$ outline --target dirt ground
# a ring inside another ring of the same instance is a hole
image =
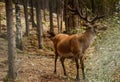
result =
[[[37,50],[35,51],[32,47],[28,49],[28,45],[25,49],[27,50],[25,51],[21,51],[17,50],[17,55],[18,71],[18,75],[17,82],[74,82],[75,80],[75,65],[74,65],[75,63],[71,60],[67,59],[66,62],[65,62],[68,75],[67,77],[63,75],[63,72],[61,64],[59,60],[58,59],[57,66],[57,74],[55,74],[53,73],[54,67],[54,55],[53,51],[48,50],[46,49],[42,50]],[[6,39],[2,38],[0,38],[0,82],[4,82],[3,81],[7,73],[8,68],[7,64],[8,66],[7,59],[7,43]],[[32,40],[30,39],[28,42],[29,42]],[[82,80],[82,75],[80,75],[81,77]],[[48,41],[49,43],[51,42],[49,41]],[[38,51],[38,53],[36,52]]]
[[[17,50],[17,57],[18,71],[18,75],[17,82],[75,82],[75,76],[76,74],[74,62],[71,60],[65,60],[66,68],[68,75],[67,77],[63,75],[63,70],[60,62],[58,59],[57,66],[57,74],[55,74],[53,73],[54,67],[54,58],[53,45],[50,39],[46,38],[46,36],[44,36],[44,47],[46,47],[42,50],[38,49],[37,36],[35,34],[35,29],[33,29],[33,32],[31,29],[30,36],[28,37],[24,37],[23,42],[24,47],[24,51]],[[6,21],[4,20],[1,21],[2,25],[2,33],[0,35],[0,82],[4,82],[3,81],[7,74],[8,69],[7,54],[8,49],[7,47],[6,30]],[[25,31],[25,27],[23,11],[21,11],[21,17],[22,21],[21,22],[23,30],[23,34]],[[4,3],[1,9],[2,12],[1,13],[2,16],[5,17],[5,8]],[[48,29],[49,24],[49,21],[46,22],[48,22],[46,26],[46,24],[43,24],[44,30],[45,33],[49,28]],[[81,79],[82,82],[82,75],[80,75]],[[14,17],[14,24],[15,22],[15,15]],[[55,27],[56,27],[56,23],[54,23]],[[56,21],[55,18],[54,21]],[[30,26],[31,28],[31,23]],[[56,29],[57,31],[57,28],[55,28]],[[47,18],[49,18],[48,16]]]
[[[46,38],[45,36],[44,42],[45,48],[42,50],[37,48],[37,38],[35,34],[33,33],[28,37],[24,37],[23,41],[24,43],[24,51],[17,50],[17,57],[18,71],[18,75],[17,82],[76,82],[75,78],[76,74],[76,70],[74,61],[69,59],[66,59],[65,64],[68,76],[67,77],[63,75],[63,70],[60,62],[58,59],[57,66],[57,74],[55,74],[53,73],[54,67],[54,58],[53,45],[49,38]],[[7,55],[7,42],[5,34],[1,34],[3,35],[0,35],[0,82],[4,82],[3,81],[7,73],[8,68]],[[87,61],[86,63],[89,63],[89,65],[85,67],[90,67],[88,68],[87,68],[88,74],[86,71],[87,78],[91,79],[93,77],[91,75],[97,74],[97,69],[95,73],[95,71],[90,69],[91,63],[94,64],[95,62],[96,60],[97,62],[100,56],[94,56],[92,60],[92,62]],[[114,78],[118,80],[113,82],[118,82],[120,81],[119,76],[120,78],[120,70],[118,69],[110,68],[115,70],[114,77]],[[90,55],[94,55],[90,53],[94,51],[94,47],[92,48],[90,48],[88,53],[86,54]],[[80,69],[80,74],[81,82],[85,82],[82,80],[82,76],[81,71]],[[103,66],[99,67],[99,62],[98,65],[96,65],[99,69],[103,68],[101,67]],[[85,81],[88,82],[97,82],[95,81]],[[119,60],[115,60],[118,61],[118,67],[119,65]],[[106,82],[104,81],[98,81],[101,82]],[[100,59],[99,61],[101,61]],[[91,78],[89,78],[90,76]],[[33,30],[34,32],[34,29]],[[119,55],[118,56],[119,58]],[[94,60],[95,58],[95,61]]]

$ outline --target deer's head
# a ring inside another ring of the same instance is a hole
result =
[[[77,10],[78,12],[79,17],[85,21],[86,22],[82,22],[84,23],[81,25],[86,26],[86,30],[92,31],[96,33],[99,33],[105,31],[107,28],[107,26],[97,22],[97,20],[98,20],[104,17],[105,16],[98,16],[98,14],[92,19],[89,18],[91,17],[88,18],[87,10],[86,13],[83,17],[82,10],[81,11]]]
[[[84,22],[81,24],[86,27],[86,30],[95,32],[96,33],[102,32],[106,30],[107,28],[107,26],[96,22],[98,21],[98,20],[106,16],[98,16],[98,13],[96,16],[92,17],[89,16],[88,18],[88,12],[86,8],[84,11],[77,5],[75,9],[72,9],[69,5],[68,8],[70,10],[79,16]],[[90,20],[90,18],[91,18],[91,19]]]
[[[107,26],[105,25],[100,24],[102,23],[88,23],[84,22],[86,23],[81,24],[86,27],[85,30],[88,31],[95,32],[97,34],[105,31],[106,29],[107,31]]]

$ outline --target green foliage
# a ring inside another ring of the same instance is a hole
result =
[[[87,78],[89,81],[90,82],[119,82],[120,80],[118,81],[117,81],[112,77],[115,71],[119,68],[120,64],[120,39],[119,34],[120,36],[120,30],[119,26],[120,24],[120,20],[118,16],[114,16],[104,21],[103,23],[107,24],[107,26],[109,26],[106,32],[103,33],[100,38],[97,39],[96,43],[95,47],[96,46],[94,54],[91,58],[92,59],[87,60],[86,71]]]
[[[81,0],[79,4],[83,6],[81,7],[86,7],[92,11],[94,11],[94,13],[97,13],[100,12],[98,13],[103,15],[104,14],[108,15],[113,14],[113,13],[116,9],[116,4],[117,4],[119,0],[82,0],[82,2]],[[92,3],[92,1],[93,1],[93,2]]]

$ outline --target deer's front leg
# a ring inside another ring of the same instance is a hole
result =
[[[84,61],[82,57],[80,57],[80,62],[82,71],[83,77],[84,81],[85,80],[85,76],[84,69]]]
[[[76,66],[77,72],[76,76],[76,80],[80,80],[79,73],[79,67],[78,58],[75,58]]]

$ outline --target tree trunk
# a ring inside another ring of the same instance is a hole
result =
[[[49,0],[45,0],[46,2],[46,9],[50,10],[49,9]]]
[[[50,16],[49,14],[50,18],[50,33],[54,33],[53,22],[53,14],[52,16],[53,10],[53,1],[51,0],[49,0],[49,12]]]
[[[28,7],[27,9],[28,4],[28,0],[23,0],[24,11],[25,17],[26,30],[26,34],[24,35],[28,36],[29,34],[29,26],[28,13]]]
[[[91,3],[92,13],[95,13],[96,10],[94,9],[96,9],[94,0],[91,0]]]
[[[118,13],[120,13],[120,0],[119,0],[118,5]]]
[[[22,30],[20,16],[20,9],[19,0],[16,0],[15,4],[16,14],[16,47],[21,50],[23,50],[22,37]]]
[[[46,21],[46,6],[45,8],[46,4],[46,2],[47,1],[43,0],[43,5],[44,3],[43,8],[43,9],[44,21]]]
[[[8,42],[8,75],[7,79],[10,80],[12,81],[10,82],[14,82],[17,76],[17,70],[16,67],[17,69],[16,62],[16,49],[15,34],[13,28],[14,27],[13,24],[14,26],[13,19],[13,10],[12,12],[13,9],[12,4],[12,0],[6,0],[6,14],[7,24],[7,28]]]
[[[1,17],[1,11],[0,14],[0,34],[2,29],[1,22],[2,18]]]
[[[78,23],[78,16],[71,13],[72,12],[68,9],[68,5],[69,6],[74,9],[76,8],[76,4],[78,4],[76,0],[65,0],[64,13],[65,24],[66,28],[66,32],[69,33],[73,33],[74,31],[75,30],[76,30],[79,24]]]
[[[58,33],[61,33],[62,32],[62,28],[63,16],[63,2],[60,0],[55,1],[57,2],[57,10],[56,8],[57,12],[57,19],[58,29]]]
[[[67,14],[68,10],[66,10],[67,8],[68,0],[65,0],[64,3],[64,14],[65,26],[65,32],[67,33],[69,31],[68,26],[68,15]]]
[[[30,0],[31,8],[31,17],[32,27],[36,27],[36,25],[34,19],[34,6],[33,8],[34,4],[34,1],[32,0]]]
[[[37,17],[36,15],[37,19],[36,17],[37,21],[37,26],[38,36],[38,40],[39,48],[42,49],[43,47],[43,28],[42,24],[41,15],[40,8],[41,10],[40,5],[40,1],[36,1],[36,13]]]

